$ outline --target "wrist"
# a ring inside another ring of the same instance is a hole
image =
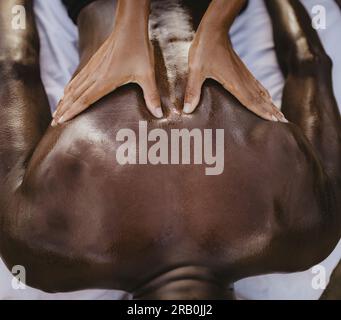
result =
[[[200,32],[204,33],[204,32],[213,34],[214,33],[222,34],[226,34],[238,14],[245,3],[245,0],[212,0],[212,1],[200,24],[199,29]]]
[[[204,44],[206,46],[210,44],[213,46],[217,43],[225,42],[227,40],[228,36],[228,32],[227,28],[223,25],[212,25],[211,23],[204,21],[202,21],[195,35],[194,42],[199,46]]]

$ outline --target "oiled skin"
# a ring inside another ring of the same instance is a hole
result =
[[[245,277],[272,272],[287,272],[303,270],[324,259],[332,250],[339,239],[340,159],[340,138],[339,117],[330,81],[319,81],[331,78],[328,62],[311,76],[311,70],[316,70],[316,65],[307,66],[306,59],[298,60],[299,81],[308,81],[306,90],[292,90],[289,83],[284,103],[290,120],[300,126],[264,121],[242,107],[237,100],[212,80],[205,83],[199,109],[191,116],[180,114],[186,75],[180,75],[177,85],[177,104],[170,101],[161,50],[156,50],[157,79],[166,116],[162,121],[151,117],[145,107],[140,89],[133,85],[125,86],[104,98],[74,120],[58,128],[49,127],[48,105],[40,84],[37,41],[25,41],[29,37],[38,37],[33,23],[31,1],[25,0],[15,1],[25,5],[29,16],[27,29],[18,33],[8,28],[6,11],[14,0],[0,2],[0,31],[9,35],[0,40],[0,52],[7,52],[0,67],[1,78],[6,79],[0,86],[0,158],[1,185],[0,192],[0,252],[8,267],[18,264],[26,266],[28,284],[51,293],[89,288],[121,289],[133,293],[136,298],[169,299],[228,298],[228,283]],[[149,165],[121,166],[116,161],[116,132],[123,127],[137,131],[140,120],[147,120],[149,129],[162,128],[168,131],[173,128],[225,129],[225,170],[221,176],[205,176],[204,165],[170,166],[155,166]],[[111,25],[113,4],[111,0],[101,0],[86,7],[79,18],[81,66],[107,37]],[[273,20],[278,22],[292,6],[292,1],[267,1]],[[304,126],[313,108],[333,116],[332,125],[318,114],[312,127]],[[312,30],[304,34],[312,45],[319,46]],[[318,128],[318,142],[305,134]],[[277,28],[284,34],[286,24],[284,18]],[[314,52],[314,56],[326,56],[323,50]],[[307,110],[296,116],[294,110]],[[317,103],[319,97],[328,103]],[[298,21],[305,21],[299,12]],[[336,134],[335,144],[329,143]]]

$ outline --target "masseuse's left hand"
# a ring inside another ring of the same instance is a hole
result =
[[[227,35],[227,31],[240,7],[242,1],[234,0],[228,3],[221,0],[213,0],[198,29],[190,49],[189,58],[189,72],[187,88],[185,97],[184,112],[191,113],[195,110],[199,103],[203,82],[209,78],[216,80],[228,91],[233,95],[248,109],[264,119],[272,121],[276,121],[287,122],[284,116],[272,102],[270,95],[266,89],[258,82],[234,51],[231,43]]]

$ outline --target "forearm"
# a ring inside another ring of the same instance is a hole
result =
[[[221,34],[225,34],[230,28],[235,19],[245,4],[247,0],[212,0],[212,1],[203,18],[199,27],[199,31],[209,33],[207,34],[212,34],[212,32]]]
[[[118,34],[127,35],[127,38],[132,42],[140,40],[148,40],[148,25],[150,10],[150,0],[118,0],[117,5],[115,19],[115,25],[112,37]]]

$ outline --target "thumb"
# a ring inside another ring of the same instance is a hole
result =
[[[161,101],[159,93],[157,88],[155,79],[155,75],[151,75],[147,77],[145,77],[142,82],[141,80],[140,86],[142,87],[147,108],[152,114],[154,116],[157,118],[162,118],[163,116],[163,112],[161,106]]]
[[[190,71],[189,73],[186,90],[185,94],[184,107],[183,112],[189,114],[193,112],[197,107],[199,103],[201,95],[201,91],[202,85],[204,81],[196,72]]]

